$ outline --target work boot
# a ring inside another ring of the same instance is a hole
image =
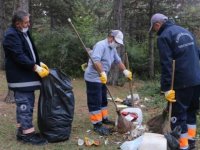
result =
[[[103,119],[102,122],[102,123],[107,125],[111,125],[115,126],[115,122],[110,120],[106,118],[107,119]]]
[[[189,150],[195,150],[196,146],[195,144],[195,140],[190,140],[189,138],[188,142],[189,146]]]
[[[26,134],[22,134],[22,131],[20,134],[20,131],[19,131],[16,136],[18,141],[20,141],[24,143],[35,145],[44,145],[48,143],[46,139],[45,139],[38,133],[33,132],[33,133]]]
[[[108,136],[106,135],[110,135],[110,131],[109,128],[103,126],[102,123],[96,123],[98,124],[94,124],[94,131],[98,133],[103,136],[103,135]]]

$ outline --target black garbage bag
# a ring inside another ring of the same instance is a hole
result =
[[[176,126],[173,131],[164,135],[167,140],[168,148],[168,150],[179,150],[179,140],[181,133],[181,129],[182,131],[181,126]]]
[[[132,100],[127,98],[122,102],[122,104],[132,107]]]
[[[74,97],[70,78],[60,71],[56,69],[51,69],[48,77],[42,79],[42,84],[41,91],[39,99],[38,108],[38,126],[41,133],[49,142],[57,142],[67,140],[69,139],[71,132],[71,127],[73,119],[74,113]]]

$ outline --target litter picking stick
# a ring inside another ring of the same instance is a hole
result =
[[[175,60],[173,60],[172,67],[172,75],[171,86],[171,90],[173,90],[174,86],[174,81],[175,67]],[[170,126],[171,121],[172,109],[172,102],[169,102],[169,119],[168,117],[169,123],[169,128],[171,125]],[[170,127],[170,129],[171,129],[171,128]]]
[[[134,106],[133,95],[132,85],[132,81],[130,79],[129,81],[129,88],[131,96],[132,104],[132,106]],[[127,69],[130,70],[129,64],[128,55],[126,51],[125,53],[126,61]]]
[[[97,71],[100,77],[100,71],[97,66],[94,62],[89,53],[86,47],[79,34],[72,22],[70,18],[68,18],[68,21],[74,30],[79,39],[81,43],[84,48],[84,49],[87,53],[89,58]],[[119,111],[115,102],[112,96],[110,91],[106,85],[106,88],[108,92],[108,93],[110,96],[112,100],[112,102],[113,102],[117,112],[119,115]]]

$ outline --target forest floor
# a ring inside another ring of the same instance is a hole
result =
[[[83,79],[73,79],[72,83],[73,85],[73,90],[75,98],[75,111],[71,134],[70,139],[66,141],[57,143],[50,143],[44,146],[34,146],[17,142],[15,137],[16,133],[15,114],[15,104],[5,103],[4,99],[7,93],[7,87],[6,80],[4,72],[1,71],[0,74],[0,150],[70,150],[84,150],[88,149],[93,150],[111,150],[118,149],[123,142],[127,140],[127,135],[122,135],[118,133],[105,137],[100,136],[92,130],[92,126],[89,120],[86,98],[86,93],[85,84]],[[157,87],[158,83],[147,82],[139,81],[134,81],[133,88],[134,93],[137,93],[139,91],[141,102],[147,108],[143,108],[143,123],[145,124],[146,120],[162,111],[164,101],[160,100],[159,92]],[[114,86],[107,86],[111,92],[113,97],[116,98],[118,97],[122,99],[125,99],[129,92],[128,84],[126,84],[122,87]],[[93,145],[89,147],[85,146],[78,146],[78,139],[83,139],[88,136],[91,139],[100,141],[100,146],[95,146]],[[115,120],[116,116],[115,109],[113,103],[109,102],[108,107],[109,105],[110,119]],[[34,124],[37,128],[37,106],[39,91],[36,92],[37,97],[35,105],[34,116]],[[198,122],[198,127],[200,127],[200,118],[198,115],[199,124]],[[200,148],[200,142],[198,139],[199,146]],[[151,93],[149,95],[148,91]]]

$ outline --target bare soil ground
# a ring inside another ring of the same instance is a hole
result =
[[[4,102],[4,99],[7,93],[7,87],[6,80],[4,72],[0,72],[0,150],[59,150],[65,150],[63,149],[70,150],[68,149],[75,150],[84,150],[88,149],[92,150],[94,149],[105,150],[111,150],[118,149],[121,144],[126,141],[127,136],[116,133],[107,137],[103,137],[93,132],[91,122],[90,124],[89,118],[86,99],[86,93],[85,84],[82,79],[74,79],[72,82],[74,89],[73,89],[75,97],[75,109],[74,120],[72,126],[71,138],[67,141],[58,143],[50,143],[44,146],[34,146],[21,143],[16,141],[15,134],[16,134],[15,127],[15,104],[9,104]],[[129,92],[128,87],[128,83],[122,87],[108,86],[114,98],[118,97],[124,99]],[[92,139],[96,139],[100,141],[100,146],[93,146],[89,147],[83,146],[78,146],[77,142],[79,138],[83,140],[86,136]],[[161,108],[157,108],[153,105],[152,108],[144,109],[144,123],[147,118],[151,117],[161,111]],[[109,112],[111,120],[115,120],[116,114],[114,106],[112,102],[109,102]],[[34,122],[36,128],[37,126],[37,104],[39,92],[36,92],[37,97],[35,105],[34,116]],[[135,82],[133,88],[134,93],[136,93],[138,88],[143,86],[144,82]],[[105,145],[106,140],[109,142]],[[145,98],[141,96],[142,99]]]

